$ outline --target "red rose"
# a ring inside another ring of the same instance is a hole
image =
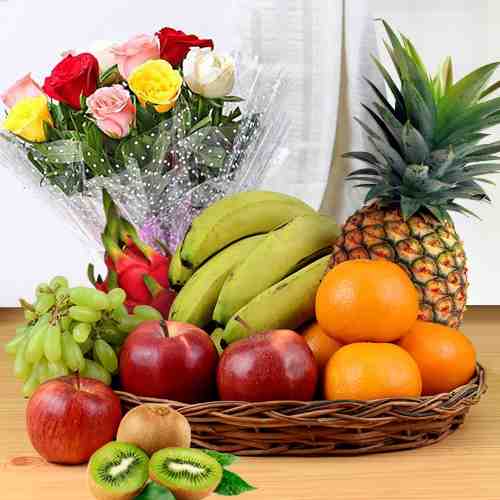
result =
[[[209,47],[213,49],[213,41],[210,39],[201,39],[194,35],[188,35],[181,31],[166,27],[156,33],[160,43],[160,57],[168,62],[173,66],[180,66],[189,51],[191,47]]]
[[[91,53],[83,53],[75,56],[69,54],[55,66],[50,76],[46,78],[43,87],[44,92],[50,97],[66,104],[77,110],[81,109],[80,102],[80,95],[89,96],[96,90],[99,74],[99,65],[97,60]]]

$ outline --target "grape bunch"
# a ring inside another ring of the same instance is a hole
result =
[[[15,337],[6,344],[6,351],[14,357],[14,375],[24,381],[23,390],[24,396],[29,397],[41,383],[47,380],[77,372],[83,376],[100,380],[109,386],[112,376],[118,372],[118,357],[119,351],[127,335],[145,320],[161,320],[161,315],[155,308],[145,305],[136,306],[130,315],[125,305],[126,293],[120,288],[114,288],[107,293],[93,288],[81,287],[70,288],[67,279],[59,275],[48,283],[42,283],[36,287],[36,299],[33,304],[21,299],[26,322],[17,328]]]

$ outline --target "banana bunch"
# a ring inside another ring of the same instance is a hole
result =
[[[180,291],[171,307],[169,319],[191,323],[206,329],[213,329],[218,343],[230,343],[258,332],[280,328],[296,328],[313,317],[316,291],[327,268],[332,246],[340,231],[333,218],[319,214],[299,199],[275,192],[253,191],[227,197],[209,207],[197,217],[173,257],[169,272],[169,281]]]

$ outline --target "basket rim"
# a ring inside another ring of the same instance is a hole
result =
[[[362,400],[350,399],[301,401],[297,400],[276,400],[260,402],[217,400],[195,403],[187,403],[166,399],[151,397],[143,397],[121,390],[114,391],[121,399],[152,404],[169,404],[177,408],[204,409],[211,407],[225,407],[230,408],[237,405],[240,409],[257,405],[263,410],[267,407],[273,408],[277,406],[284,407],[320,410],[325,407],[340,406],[349,407],[353,406],[360,407],[368,404],[372,408],[379,405],[383,406],[389,404],[402,406],[419,404],[430,404],[441,401],[441,406],[447,407],[446,402],[452,401],[456,403],[462,399],[478,399],[487,391],[486,369],[477,361],[475,374],[468,383],[458,387],[449,392],[441,393],[433,395],[416,397],[384,398],[369,400]]]

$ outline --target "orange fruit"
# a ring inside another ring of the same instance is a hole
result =
[[[369,400],[382,398],[417,397],[421,395],[422,385],[421,376],[417,364],[407,352],[397,345],[388,343],[368,343],[362,342],[347,345],[342,347],[331,357],[326,366],[324,376],[324,388],[325,398],[330,400],[341,399],[348,399]]]
[[[326,333],[343,343],[367,341],[384,342],[392,342],[403,336],[416,321],[419,305],[417,291],[404,270],[396,264],[383,260],[371,260],[359,259],[344,262],[333,267],[326,275],[318,288],[315,307],[317,321]]]
[[[474,374],[476,365],[476,355],[474,347],[470,340],[458,330],[439,324],[421,321],[417,321],[408,333],[399,341],[399,345],[413,357],[419,367],[422,377],[424,395],[430,395],[450,391],[468,382]]]
[[[317,322],[316,321],[303,330],[303,336],[312,351],[320,370],[323,370],[328,361],[335,352],[341,347],[340,343],[331,337],[325,334]]]

